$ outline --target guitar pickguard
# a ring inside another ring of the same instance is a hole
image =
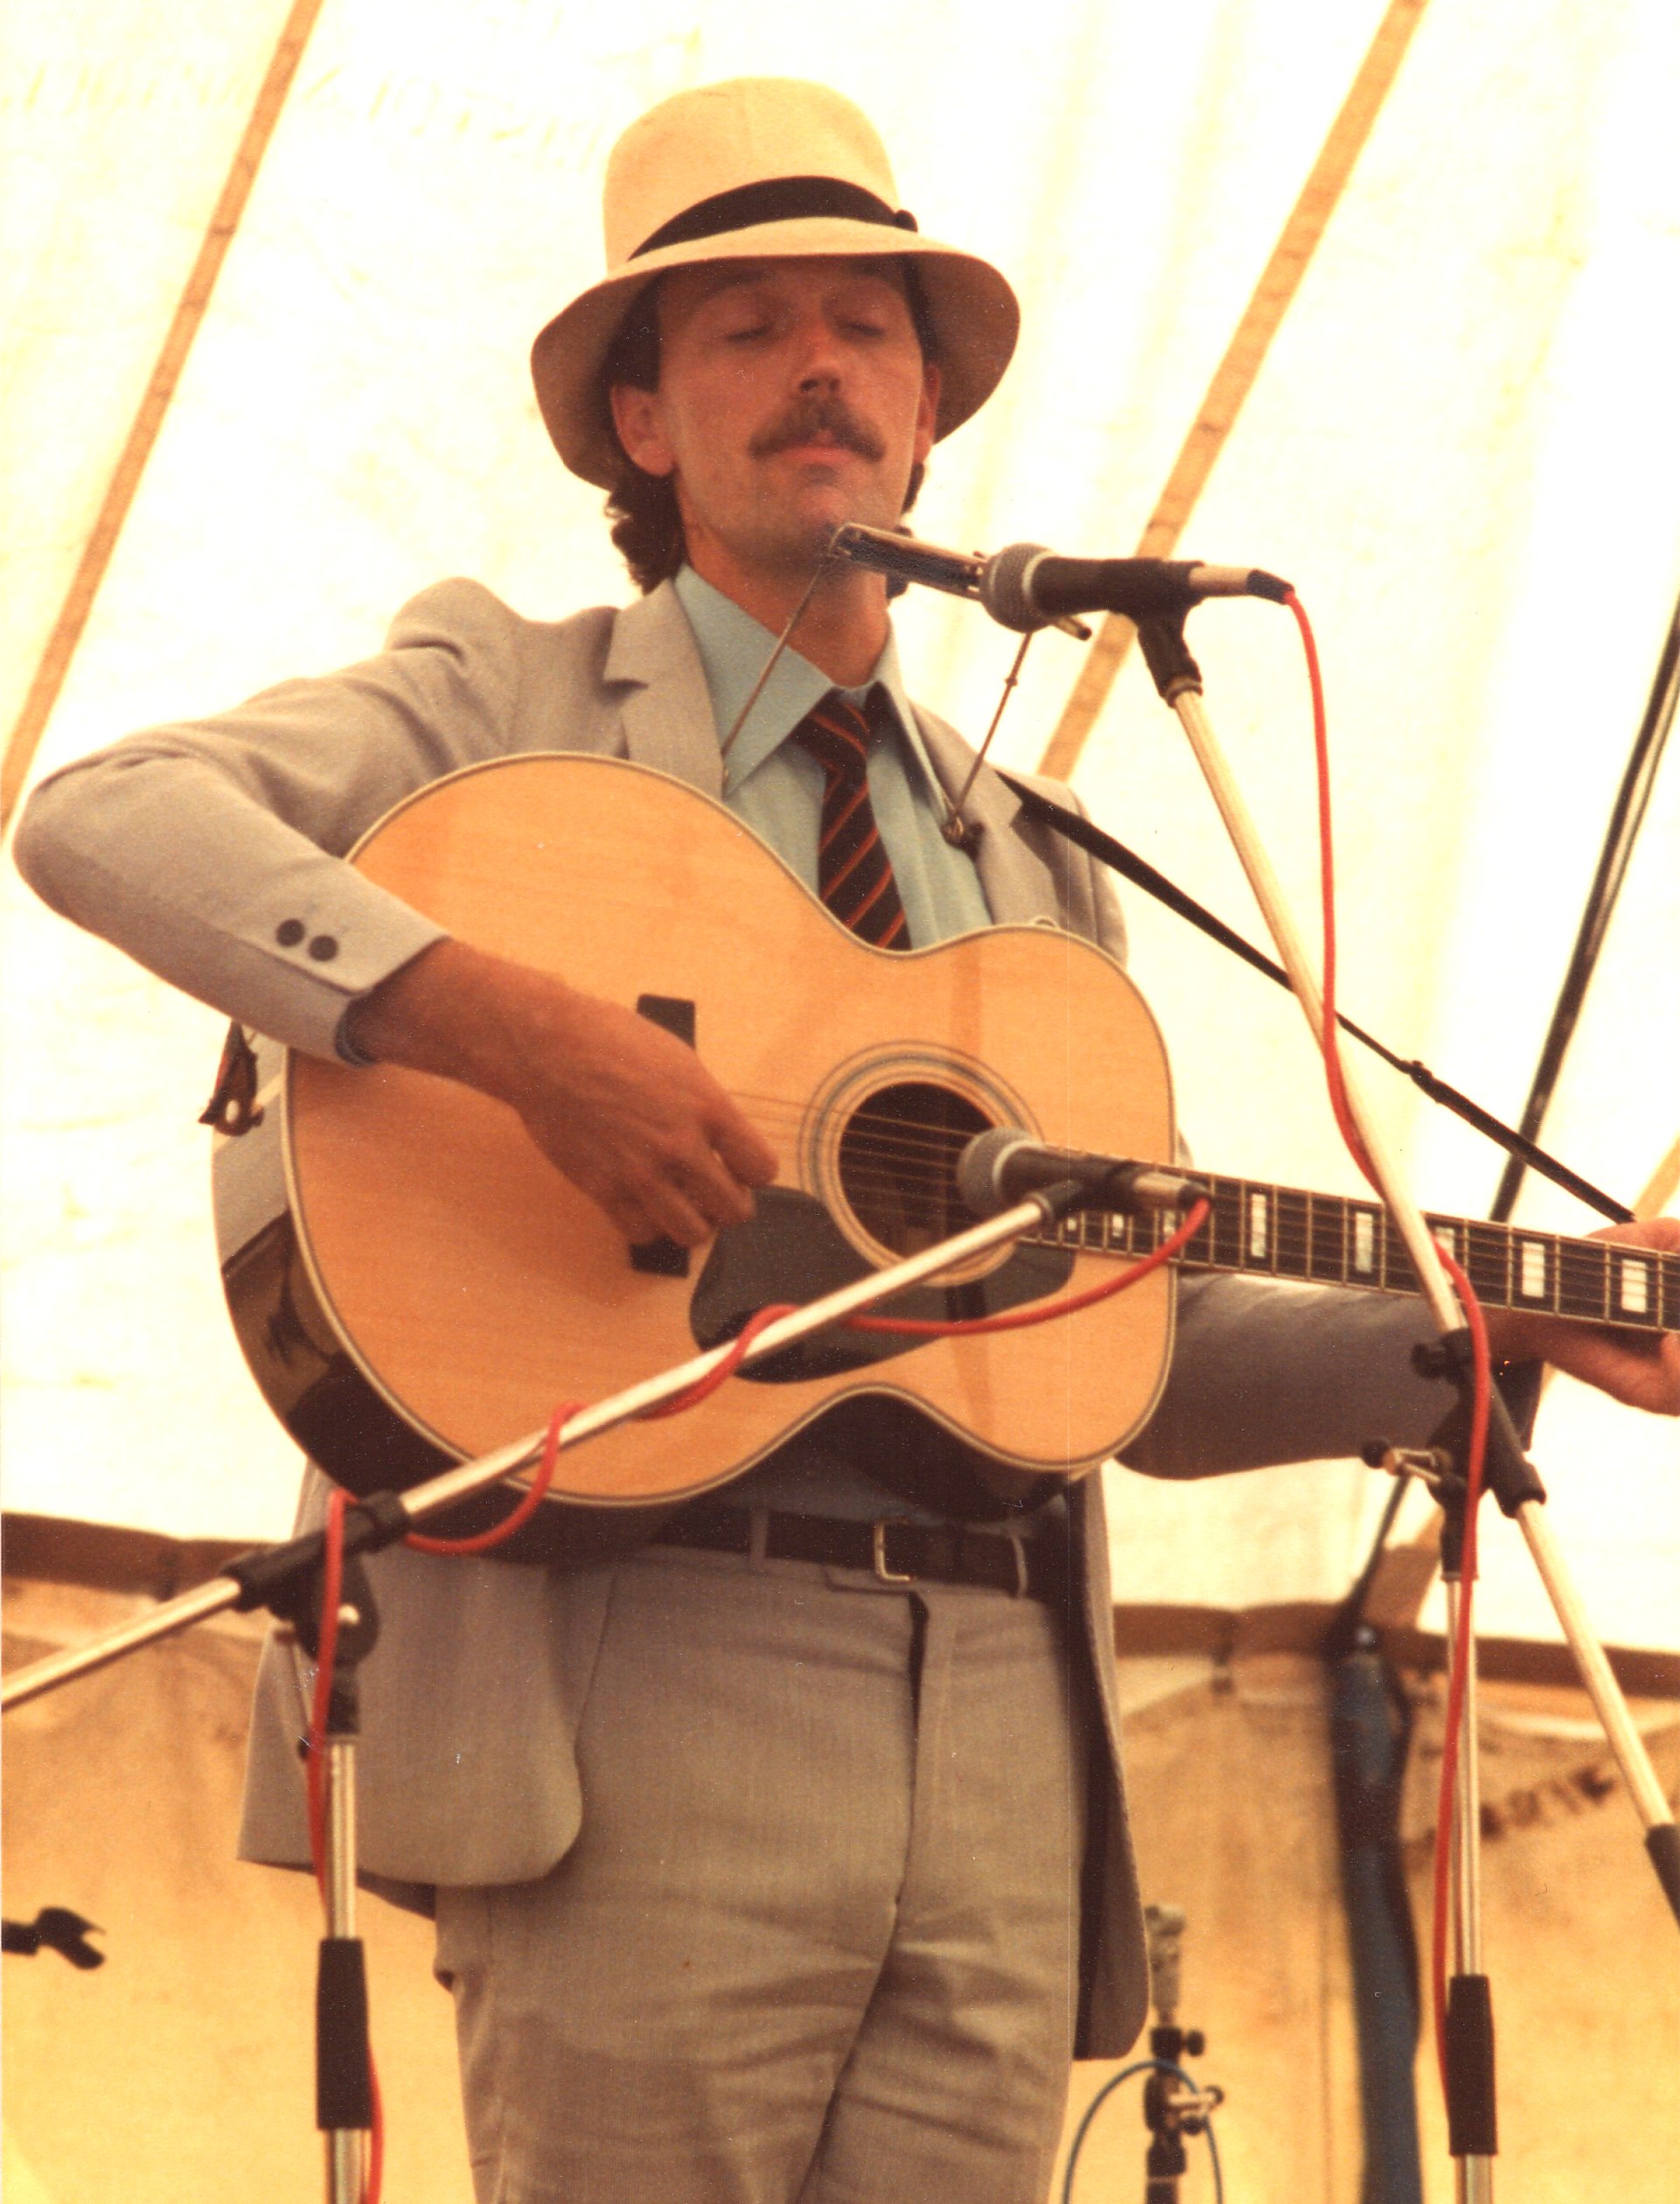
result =
[[[708,1350],[735,1336],[753,1313],[769,1304],[806,1301],[862,1278],[873,1267],[845,1238],[819,1200],[798,1191],[771,1185],[756,1192],[754,1219],[721,1233],[714,1245],[690,1302],[690,1324],[698,1348]],[[950,1322],[989,1315],[1050,1294],[1065,1286],[1073,1268],[1069,1252],[1052,1246],[1021,1246],[1000,1267],[977,1280],[907,1292],[882,1313],[921,1321]],[[786,1384],[849,1372],[889,1359],[926,1343],[915,1336],[838,1329],[800,1343],[742,1371],[745,1382]]]

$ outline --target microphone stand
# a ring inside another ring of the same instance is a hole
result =
[[[395,1543],[422,1518],[537,1465],[547,1434],[533,1433],[401,1493],[379,1493],[345,1510],[335,1678],[326,1719],[325,1822],[322,1877],[327,1917],[317,1984],[317,2125],[325,2136],[328,2204],[358,2204],[363,2187],[364,2136],[373,2122],[363,1951],[355,1932],[354,1749],[358,1726],[355,1666],[372,1649],[378,1625],[369,1586],[354,1557]],[[0,1712],[7,1712],[219,1613],[266,1607],[317,1656],[325,1532],[318,1531],[236,1557],[210,1582],[104,1636],[14,1671],[0,1684]],[[1056,1223],[1085,1196],[1072,1182],[1023,1197],[1003,1212],[795,1310],[764,1328],[739,1358],[744,1367],[1006,1242]],[[573,1414],[561,1435],[568,1451],[685,1393],[730,1357],[733,1348],[715,1348]]]
[[[1543,1513],[1544,1488],[1524,1453],[1496,1385],[1491,1389],[1487,1467],[1488,1488],[1522,1531],[1647,1833],[1647,1849],[1676,1920],[1680,1922],[1680,1835],[1647,1752]],[[1322,995],[1274,872],[1203,708],[1202,676],[1183,638],[1186,607],[1145,617],[1138,624],[1139,643],[1159,693],[1183,727],[1315,1040],[1322,1049],[1326,1034]],[[1452,2137],[1459,2204],[1488,2204],[1492,2196],[1494,2070],[1491,2009],[1481,1967],[1480,1830],[1474,1810],[1474,1644],[1463,1705],[1453,1840],[1454,1949],[1464,1991],[1456,2000],[1462,2017],[1449,2032],[1448,2049],[1481,2070],[1473,2095],[1479,2110]],[[1467,1395],[1472,1381],[1469,1336],[1420,1211],[1398,1175],[1349,1066],[1342,1072],[1349,1111],[1369,1158],[1377,1189],[1406,1249],[1440,1338],[1441,1367]],[[1449,1632],[1460,1595],[1449,1592]]]
[[[266,1607],[296,1626],[303,1582],[324,1552],[324,1534],[317,1531],[232,1558],[217,1578],[88,1643],[17,1669],[0,1682],[0,1714],[220,1613]],[[1028,1195],[1000,1213],[791,1311],[756,1334],[739,1361],[746,1368],[949,1269],[1059,1220],[1084,1198],[1085,1189],[1071,1182]],[[533,1433],[399,1493],[379,1493],[357,1502],[345,1513],[344,1550],[347,1559],[396,1543],[422,1518],[535,1468],[546,1447],[547,1432]],[[675,1398],[713,1374],[735,1350],[726,1343],[576,1412],[563,1426],[561,1443],[567,1452]],[[568,1504],[636,1505],[566,1493]]]

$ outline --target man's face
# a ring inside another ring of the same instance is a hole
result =
[[[806,575],[836,526],[847,520],[889,527],[902,515],[910,471],[931,450],[939,387],[938,366],[924,362],[899,272],[890,261],[797,259],[729,262],[672,272],[659,289],[660,378],[655,392],[616,386],[611,397],[620,437],[633,461],[649,473],[673,478],[691,562],[714,581],[742,570],[781,579]]]

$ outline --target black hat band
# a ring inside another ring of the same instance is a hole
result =
[[[919,225],[907,210],[893,210],[886,202],[862,187],[829,177],[796,177],[770,179],[735,188],[703,199],[659,227],[630,255],[631,261],[663,248],[776,221],[817,217],[837,217],[915,232]]]

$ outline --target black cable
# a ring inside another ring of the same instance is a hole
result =
[[[1291,985],[1283,968],[1132,851],[1084,817],[1046,797],[1007,771],[1000,776],[1019,799],[1030,820],[1047,826],[1147,892],[1258,971],[1286,988]],[[1415,1060],[1405,1060],[1345,1015],[1337,1012],[1337,1025],[1409,1078],[1431,1099],[1452,1111],[1481,1133],[1614,1222],[1628,1222],[1633,1212],[1540,1148],[1527,1133],[1515,1131]]]

